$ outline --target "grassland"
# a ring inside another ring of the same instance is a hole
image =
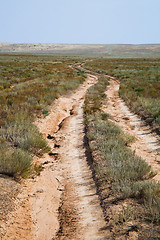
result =
[[[29,56],[21,55],[16,56],[14,55],[6,56],[0,55],[0,69],[1,73],[0,86],[0,103],[1,101],[0,115],[0,173],[15,177],[20,176],[26,177],[31,170],[33,155],[41,155],[45,152],[49,151],[49,148],[36,127],[32,122],[34,121],[35,117],[48,115],[48,107],[55,99],[71,90],[75,89],[78,85],[84,81],[85,75],[68,67],[72,62],[72,60],[56,59],[52,57]]]
[[[109,116],[101,110],[101,107],[105,96],[104,92],[108,83],[108,78],[104,75],[100,75],[98,84],[90,88],[86,96],[84,109],[85,117],[85,122],[89,147],[91,154],[92,165],[94,176],[97,182],[99,195],[101,199],[101,203],[103,207],[107,223],[107,227],[110,232],[110,238],[113,239],[121,238],[129,235],[129,232],[135,231],[138,235],[138,239],[158,239],[159,235],[160,207],[160,185],[151,180],[154,175],[150,166],[142,159],[136,156],[135,153],[128,149],[127,145],[134,139],[124,134],[120,128],[116,126],[113,122],[109,121]]]
[[[85,99],[84,111],[88,142],[91,155],[92,164],[93,171],[104,212],[111,238],[117,237],[128,236],[130,232],[136,231],[138,235],[138,239],[159,239],[160,234],[159,230],[160,214],[160,185],[152,181],[154,174],[150,166],[142,159],[138,157],[130,150],[126,146],[134,139],[125,134],[114,124],[109,121],[109,116],[102,111],[101,108],[103,101],[106,97],[104,93],[108,82],[107,74],[114,76],[119,79],[121,84],[120,93],[130,108],[144,118],[158,131],[160,126],[160,108],[159,81],[160,59],[94,59],[85,63],[85,67],[100,74],[98,83],[89,89]],[[1,64],[0,69],[1,73],[0,86],[0,100],[1,104],[0,113],[0,173],[11,176],[17,177],[21,176],[26,177],[32,172],[32,160],[35,155],[41,156],[44,152],[48,152],[49,148],[36,127],[33,123],[36,117],[45,117],[49,110],[48,106],[57,98],[76,88],[79,84],[83,82],[86,76],[83,72],[68,67],[77,62],[75,59],[35,55],[14,55],[1,55],[0,60]]]
[[[160,133],[160,59],[114,59],[110,60],[100,59],[99,60],[95,60],[88,62],[86,66],[90,69],[107,74],[114,76],[120,81],[120,96],[124,99],[126,103],[132,111],[138,114],[150,124],[156,132]]]

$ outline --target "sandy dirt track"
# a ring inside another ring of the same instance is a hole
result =
[[[18,196],[16,204],[16,210],[10,217],[8,224],[7,233],[3,239],[29,240],[72,239],[104,239],[105,234],[103,229],[105,225],[103,214],[98,198],[95,185],[89,165],[87,163],[87,158],[84,145],[83,107],[84,97],[87,89],[97,81],[96,76],[88,75],[87,80],[74,92],[65,97],[61,97],[52,104],[50,113],[46,118],[37,120],[35,124],[37,125],[40,131],[47,140],[51,148],[50,154],[46,154],[41,158],[35,158],[34,161],[42,164],[43,170],[38,177],[26,181],[22,191]]]
[[[145,122],[141,120],[138,116],[132,113],[128,108],[125,103],[119,96],[119,90],[120,82],[115,79],[115,78],[108,76],[110,79],[110,83],[108,87],[107,88],[106,94],[108,99],[107,98],[107,103],[103,106],[103,110],[108,113],[110,114],[111,118],[110,120],[114,122],[122,128],[124,132],[126,132],[134,136],[135,136],[136,140],[130,147],[136,154],[137,155],[141,157],[149,163],[149,165],[152,165],[152,169],[157,172],[157,175],[153,178],[157,181],[160,181],[160,139],[158,135],[152,132],[151,126],[147,126]]]
[[[68,186],[68,190],[66,187],[67,198],[64,199],[64,209],[63,213],[69,211],[70,219],[74,218],[74,228],[70,230],[70,226],[66,223],[66,227],[58,237],[58,239],[84,239],[88,240],[99,239],[104,239],[105,235],[103,229],[105,226],[105,222],[103,219],[103,213],[99,203],[98,197],[96,193],[96,189],[94,181],[92,177],[92,173],[87,163],[86,154],[86,150],[84,147],[84,134],[83,115],[83,111],[82,107],[84,99],[82,98],[79,102],[75,111],[71,117],[66,123],[64,122],[63,130],[56,135],[60,138],[64,136],[66,137],[62,142],[62,146],[58,152],[62,158],[64,170],[64,185]],[[62,213],[62,218],[61,221],[64,221],[65,216]]]
[[[98,77],[88,74],[87,80],[73,93],[67,95],[56,100],[50,108],[50,113],[46,118],[37,120],[35,124],[37,125],[40,131],[47,140],[51,148],[50,154],[46,154],[41,158],[35,158],[34,161],[43,165],[43,170],[40,175],[33,179],[29,179],[23,184],[22,191],[18,196],[16,203],[16,211],[11,214],[9,224],[3,227],[7,230],[5,236],[1,239],[8,240],[8,239],[15,240],[59,240],[63,239],[70,240],[90,240],[107,239],[107,232],[105,229],[106,225],[96,190],[95,182],[92,177],[92,172],[87,158],[87,154],[85,146],[85,135],[83,121],[83,105],[86,92],[89,87],[96,83]],[[159,139],[157,135],[151,132],[150,128],[127,108],[124,102],[118,95],[119,83],[116,79],[110,77],[110,84],[107,88],[106,94],[108,99],[103,106],[103,110],[111,115],[110,120],[121,126],[124,131],[136,137],[135,143],[130,146],[137,155],[145,159],[158,173],[154,178],[156,181],[160,181],[160,150]],[[127,238],[131,240],[137,238]]]

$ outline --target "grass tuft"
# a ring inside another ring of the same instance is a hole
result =
[[[3,174],[14,177],[18,177],[20,176],[24,178],[26,178],[30,173],[32,157],[26,152],[20,149],[14,149],[16,150],[10,149],[7,152],[4,147],[5,146],[1,146],[0,159],[0,173]]]

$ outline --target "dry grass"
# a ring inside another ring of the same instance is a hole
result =
[[[155,174],[147,163],[133,152],[127,148],[127,145],[134,140],[132,137],[124,134],[121,129],[112,122],[108,120],[109,116],[100,110],[103,102],[104,96],[103,92],[105,91],[107,83],[107,78],[104,76],[99,79],[98,84],[90,88],[86,96],[84,109],[85,117],[85,123],[87,131],[87,136],[92,157],[92,165],[98,186],[98,190],[101,199],[101,203],[104,208],[105,215],[108,222],[107,226],[112,233],[112,237],[118,236],[120,240],[122,236],[126,235],[131,231],[138,232],[139,237],[143,235],[146,229],[151,240],[155,238],[152,236],[159,236],[158,227],[160,220],[160,185],[151,180]],[[114,209],[118,204],[119,210],[116,215],[111,215],[111,212],[107,209]],[[152,222],[152,229],[150,226],[150,222]],[[155,234],[151,233],[155,230]]]
[[[138,114],[154,127],[155,130],[160,133],[160,108],[159,110],[160,102],[160,60],[158,59],[102,59],[98,60],[94,60],[86,64],[87,68],[92,69],[96,71],[105,73],[114,76],[119,79],[121,83],[120,86],[120,94],[122,98],[123,98],[130,109]]]
[[[3,150],[0,155],[0,173],[6,174],[12,176],[20,175],[25,177],[28,173],[31,166],[31,160],[34,154],[41,155],[45,152],[49,151],[49,148],[36,127],[32,123],[36,116],[42,117],[48,115],[48,106],[58,97],[65,94],[69,91],[73,91],[78,85],[84,81],[85,75],[82,73],[69,67],[70,64],[76,62],[76,60],[62,59],[46,56],[22,55],[13,55],[7,56],[0,56],[1,69],[0,92],[0,99],[1,103],[0,114],[0,140],[3,145]]]

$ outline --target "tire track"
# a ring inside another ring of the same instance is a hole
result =
[[[88,88],[97,82],[97,78],[89,73],[86,81],[73,92],[56,100],[50,108],[50,113],[45,119],[38,119],[35,123],[51,148],[51,152],[45,155],[41,158],[35,158],[34,162],[42,165],[43,170],[40,175],[32,179],[27,180],[21,193],[18,197],[17,206],[17,210],[7,231],[5,239],[46,240],[57,239],[92,240],[105,239],[105,233],[103,229],[105,228],[105,223],[103,214],[96,191],[96,187],[92,177],[92,173],[87,163],[86,150],[84,144],[83,105],[85,95]],[[20,204],[23,207],[19,208]]]
[[[157,181],[160,181],[160,140],[159,136],[155,133],[153,133],[151,127],[149,126],[143,121],[135,114],[130,111],[123,100],[119,97],[119,90],[120,82],[118,81],[114,78],[110,76],[108,76],[110,79],[110,84],[107,88],[106,94],[108,99],[107,98],[107,103],[103,105],[103,111],[109,113],[111,117],[110,116],[110,120],[114,122],[120,126],[124,132],[128,133],[134,136],[135,136],[136,140],[130,147],[136,154],[146,160],[152,167],[157,173],[157,174],[153,179]]]

